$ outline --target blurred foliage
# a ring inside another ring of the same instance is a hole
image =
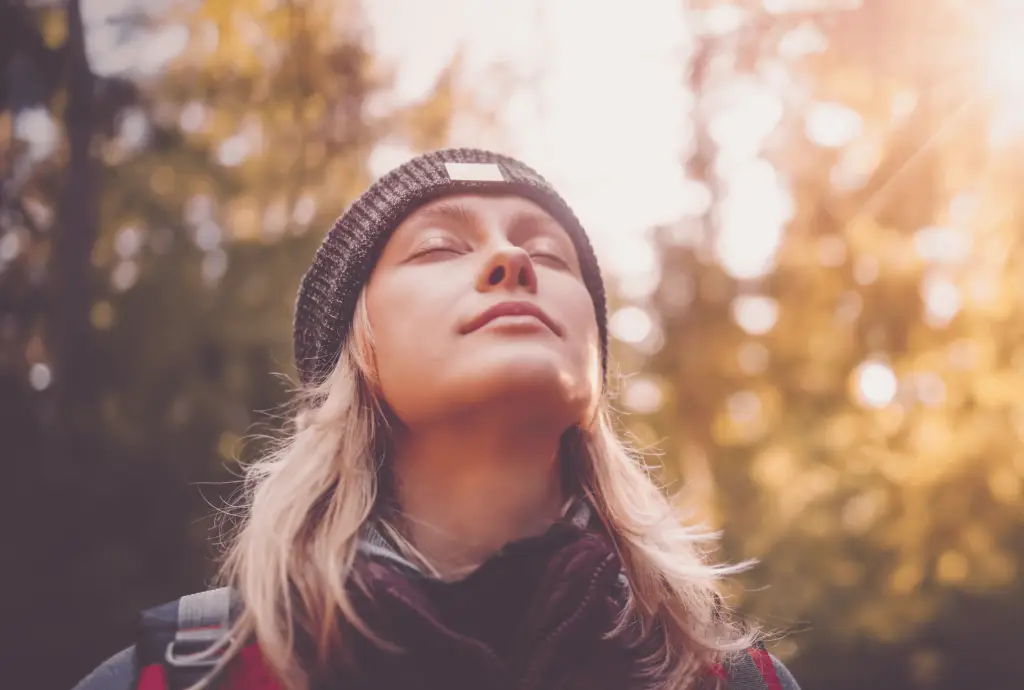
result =
[[[1013,660],[1024,603],[1021,569],[1024,565],[1024,309],[1022,205],[1014,190],[1024,172],[1023,128],[1003,137],[998,120],[1021,112],[1024,89],[984,94],[985,63],[951,39],[989,18],[975,4],[876,2],[852,12],[752,17],[726,36],[705,34],[699,42],[693,75],[699,140],[689,169],[705,205],[681,223],[655,232],[663,279],[644,308],[658,324],[640,345],[651,353],[624,393],[647,415],[633,426],[639,438],[662,443],[668,482],[681,481],[681,500],[725,533],[723,555],[733,562],[755,557],[761,563],[733,587],[733,600],[770,627],[794,633],[777,647],[806,687],[1012,688],[1024,682]]]
[[[648,299],[617,303],[611,324],[623,369],[636,371],[622,392],[633,433],[665,450],[661,471],[687,506],[724,532],[723,558],[761,561],[730,593],[746,612],[791,635],[775,646],[807,688],[1021,688],[1014,653],[1024,609],[1024,374],[1022,210],[1016,188],[1024,173],[1024,82],[993,71],[985,50],[994,29],[1015,27],[992,1],[777,0],[734,2],[692,0],[687,9],[697,38],[689,85],[695,97],[687,218],[653,232],[662,278]],[[271,372],[290,372],[290,321],[296,283],[329,223],[371,179],[369,160],[380,145],[425,149],[443,145],[472,98],[459,90],[457,61],[420,102],[398,106],[389,97],[390,74],[373,56],[358,3],[234,0],[127,6],[91,30],[119,62],[85,51],[78,3],[7,1],[0,5],[0,170],[0,437],[7,476],[0,502],[4,582],[4,687],[63,688],[130,639],[136,610],[200,588],[211,571],[213,509],[231,489],[243,443],[287,397],[288,384]],[[174,55],[154,67],[141,57],[163,51]]]
[[[186,37],[176,56],[152,71],[127,59],[80,83],[85,56],[67,47],[83,41],[76,3],[7,3],[2,7],[4,88],[0,108],[4,185],[0,270],[0,432],[8,478],[2,500],[5,640],[18,640],[0,652],[5,687],[66,688],[106,655],[131,642],[136,610],[201,587],[211,572],[213,509],[231,488],[244,436],[256,432],[286,397],[289,383],[272,374],[291,371],[291,312],[298,281],[327,226],[370,180],[367,157],[379,141],[404,141],[415,150],[444,144],[455,82],[446,73],[420,102],[397,107],[387,98],[389,76],[366,49],[367,29],[356,4],[315,0],[288,3],[218,0],[178,5],[147,15],[136,9],[105,17],[116,36],[110,52],[134,44],[137,57]],[[87,324],[68,349],[59,348],[64,317]],[[58,256],[88,277],[81,285],[56,274]],[[93,184],[92,204],[82,202],[83,178]]]

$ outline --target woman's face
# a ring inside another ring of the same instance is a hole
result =
[[[595,402],[600,383],[600,350],[593,302],[583,282],[575,249],[566,231],[537,204],[516,196],[459,195],[441,198],[416,210],[394,231],[367,286],[367,302],[379,379],[384,397],[393,412],[408,428],[452,418],[469,411],[506,408],[568,426],[584,419]]]

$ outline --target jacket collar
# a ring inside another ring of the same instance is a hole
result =
[[[425,574],[421,568],[403,556],[399,550],[387,536],[375,520],[371,520],[365,524],[357,549],[365,556],[374,559],[386,561],[419,575]],[[581,497],[574,497],[566,506],[563,512],[562,521],[570,524],[579,529],[585,529],[589,526],[593,516],[593,511],[588,502]]]

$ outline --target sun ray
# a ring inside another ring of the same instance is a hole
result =
[[[896,171],[864,201],[860,209],[852,218],[851,223],[855,223],[874,214],[879,210],[878,205],[884,200],[885,196],[898,180],[910,170],[928,151],[953,132],[954,127],[958,122],[968,111],[971,106],[979,102],[978,98],[974,95],[966,97],[961,104],[936,130],[933,134],[904,161]]]

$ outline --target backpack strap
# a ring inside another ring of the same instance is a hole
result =
[[[232,591],[228,588],[220,588],[183,597],[176,601],[144,611],[140,619],[139,639],[137,644],[140,666],[138,690],[183,690],[193,685],[209,674],[220,659],[226,645],[232,619]]]
[[[729,690],[785,690],[776,670],[775,664],[771,656],[766,650],[762,642],[758,641],[752,646],[740,653],[733,655],[723,664],[712,667],[709,674],[709,678],[717,678],[726,682],[725,687]]]
[[[747,649],[745,657],[750,660],[756,668],[766,689],[769,690],[783,690],[783,686],[777,674],[774,662],[771,656],[765,648],[762,642],[758,641],[754,646]]]

